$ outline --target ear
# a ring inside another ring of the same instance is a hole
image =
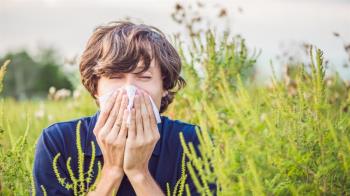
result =
[[[164,96],[168,95],[168,91],[164,91],[162,95],[162,97],[166,97]]]

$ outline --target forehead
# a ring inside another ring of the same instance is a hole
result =
[[[107,76],[116,74],[129,73],[140,74],[145,72],[149,72],[154,73],[160,71],[160,66],[157,65],[159,60],[150,46],[145,44],[141,45],[146,47],[139,50],[134,51],[130,51],[126,54],[119,54],[121,55],[116,54],[108,53],[109,58],[105,57],[98,63],[97,70],[98,74]]]
[[[148,69],[144,70],[142,70],[146,67],[143,61],[141,60],[138,62],[134,69],[135,70],[129,71],[123,71],[115,70],[108,74],[111,75],[116,75],[128,73],[136,74],[149,73],[153,74],[157,74],[157,67],[158,67],[153,59],[150,62]]]
[[[145,66],[144,62],[142,61],[144,60],[140,60],[137,65],[135,69],[135,71],[141,71]],[[150,62],[149,68],[146,70],[144,71],[153,71],[156,67],[155,59],[152,59]]]

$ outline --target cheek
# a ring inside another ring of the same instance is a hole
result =
[[[97,91],[98,95],[102,95],[106,93],[110,92],[120,87],[121,85],[112,80],[107,79],[102,77],[98,82],[98,87]]]
[[[150,95],[158,109],[159,111],[161,102],[162,94],[161,88],[158,87],[156,88],[143,89],[148,93],[146,94]]]
[[[157,93],[157,96],[153,98],[152,96],[152,99],[154,100],[156,107],[157,105],[158,110],[160,110],[161,101],[162,95],[161,91],[158,95]]]

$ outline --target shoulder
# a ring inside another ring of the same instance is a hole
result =
[[[73,191],[66,189],[65,185],[71,181],[67,176],[69,172],[66,166],[68,158],[71,157],[72,159],[70,167],[71,167],[73,171],[77,171],[77,166],[76,133],[78,122],[81,121],[80,125],[81,143],[85,142],[87,132],[90,122],[93,118],[87,116],[66,121],[56,122],[44,128],[36,144],[33,168],[33,182],[38,195],[43,195],[40,191],[43,186],[46,188],[48,195],[72,195]],[[57,181],[60,177],[64,181]]]
[[[181,132],[187,138],[185,139],[189,139],[193,138],[196,132],[195,131],[196,127],[200,128],[198,125],[183,121],[182,120],[172,119],[166,116],[162,116],[162,118],[164,121],[163,126],[164,134],[175,135],[181,134],[179,133]]]
[[[178,146],[181,145],[180,135],[181,133],[186,144],[190,142],[198,146],[199,142],[196,130],[200,131],[201,130],[199,126],[195,124],[179,120],[172,119],[166,116],[162,116],[162,118],[165,122],[164,121],[162,129],[163,133],[163,136],[168,148],[174,148],[179,149]]]
[[[50,135],[65,134],[69,133],[70,134],[72,130],[75,130],[80,120],[81,123],[80,126],[83,127],[87,125],[88,125],[91,120],[91,116],[84,116],[86,117],[77,118],[65,121],[62,121],[54,123],[49,125],[43,129],[43,133]]]
[[[76,143],[76,133],[77,127],[80,121],[80,127],[79,132],[82,142],[84,142],[88,135],[88,132],[91,119],[91,116],[84,116],[84,117],[72,119],[70,120],[57,122],[52,124],[44,128],[38,140],[37,147],[42,146],[46,146],[50,152],[62,152],[67,155],[72,153],[72,150]]]

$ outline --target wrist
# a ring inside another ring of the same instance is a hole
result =
[[[124,173],[123,169],[116,168],[112,167],[104,166],[103,165],[101,173],[102,175],[100,176],[104,176],[109,179],[113,181],[116,180],[120,180],[118,179],[123,178],[124,174]]]
[[[103,166],[101,172],[101,176],[96,188],[94,192],[97,195],[107,195],[111,193],[115,187],[119,187],[124,175],[124,173],[123,171],[118,169],[112,168],[105,166]]]
[[[149,178],[151,175],[149,171],[150,170],[129,170],[131,171],[126,171],[125,174],[129,177],[127,178],[131,181],[138,182],[142,182]]]
[[[135,170],[131,172],[132,171],[125,171],[125,173],[128,177],[128,178],[136,193],[136,195],[165,195],[151,174],[148,169],[147,170],[135,171]]]

